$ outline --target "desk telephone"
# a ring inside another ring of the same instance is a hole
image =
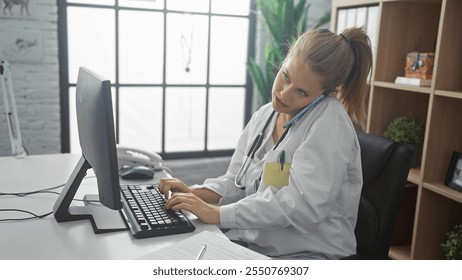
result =
[[[164,170],[171,174],[171,170],[167,167],[163,166],[163,161],[161,156],[157,153],[153,153],[138,149],[130,147],[117,146],[118,165],[119,169],[128,167],[139,166],[141,165],[150,167],[154,170]]]

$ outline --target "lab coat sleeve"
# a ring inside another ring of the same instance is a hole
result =
[[[347,169],[353,154],[356,136],[354,131],[348,123],[342,120],[321,118],[314,122],[300,146],[294,153],[288,186],[281,188],[269,187],[237,202],[220,208],[221,227],[226,228],[251,229],[272,229],[292,226],[303,232],[309,232],[309,228],[326,218],[332,208],[347,173]]]

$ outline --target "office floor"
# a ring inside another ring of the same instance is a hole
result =
[[[216,157],[218,158],[193,159],[171,160],[165,160],[164,165],[172,169],[172,176],[180,179],[188,185],[197,184],[201,184],[207,178],[214,178],[219,176],[225,174],[229,164],[231,157]]]

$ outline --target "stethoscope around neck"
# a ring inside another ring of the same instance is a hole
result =
[[[266,130],[275,114],[274,109],[265,123],[260,133],[256,137],[253,142],[246,156],[245,157],[244,161],[235,177],[235,185],[240,189],[245,191],[246,187],[241,185],[242,180],[250,165],[250,163],[254,158],[256,153],[261,146],[262,145]],[[301,110],[291,119],[285,124],[283,126],[284,132],[278,140],[272,149],[275,150],[278,146],[284,139],[288,133],[293,124],[297,121],[307,112],[311,109],[326,97],[326,94],[322,94],[315,99]]]

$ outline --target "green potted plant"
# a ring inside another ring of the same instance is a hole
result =
[[[294,42],[300,33],[304,32],[307,28],[307,16],[310,5],[306,0],[257,0],[256,5],[265,27],[269,36],[269,41],[265,44],[263,53],[264,65],[260,66],[254,59],[250,60],[247,66],[248,72],[257,90],[260,104],[264,104],[271,101],[271,91],[275,76],[281,64],[287,53],[289,45]],[[312,26],[315,28],[330,22],[330,11],[328,11]]]
[[[402,144],[407,145],[414,150],[415,157],[414,155],[413,167],[418,166],[420,162],[422,150],[422,144],[424,139],[425,127],[425,123],[417,118],[410,116],[402,116],[394,119],[388,126],[384,134],[384,136]]]
[[[445,242],[441,244],[442,249],[444,255],[447,260],[462,260],[462,224],[460,224],[455,226],[452,230],[447,233],[447,238]]]

